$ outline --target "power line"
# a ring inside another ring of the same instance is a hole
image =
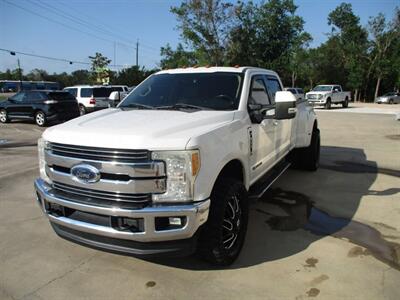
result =
[[[18,5],[14,3],[12,3],[7,0],[2,0],[10,5],[11,5],[20,9],[28,12],[32,14],[40,17],[45,19],[49,21],[60,25],[68,28],[75,31],[86,34],[101,40],[113,43],[113,41],[106,39],[85,31],[83,31],[74,27],[61,22],[57,21],[46,16],[40,14],[31,10]]]
[[[17,4],[9,2],[8,0],[2,0],[6,3],[13,6],[30,13],[36,16],[40,17],[49,21],[60,25],[68,28],[77,32],[85,34],[101,40],[106,41],[113,44],[116,43],[119,45],[136,50],[136,47],[120,42],[115,41],[101,37],[96,34],[82,30],[59,21],[48,17],[29,9],[21,6]],[[123,66],[117,66],[117,65],[114,67],[125,67]],[[40,7],[40,3],[36,3],[34,4],[39,4]],[[59,13],[56,14],[63,16]],[[147,57],[149,56],[145,55],[143,55]],[[43,8],[43,4],[41,7]],[[70,20],[73,18],[69,18]]]
[[[7,49],[0,48],[0,51],[7,52],[11,54],[12,55],[18,54],[26,56],[34,57],[44,59],[55,61],[66,62],[70,64],[74,64],[91,65],[91,63],[87,62],[86,62],[71,60],[63,58],[59,58],[36,54],[23,52]],[[115,67],[121,68],[125,68],[135,66],[133,65],[112,65]]]
[[[6,49],[0,48],[0,51],[8,52],[12,55],[18,54],[28,56],[39,58],[56,61],[66,62],[70,64],[76,64],[91,65],[91,63],[79,61],[70,60],[62,58],[58,58],[41,55],[34,54],[30,53],[22,52]]]
[[[115,31],[121,32],[125,32],[127,36],[128,35],[132,34],[127,32],[123,30],[124,29],[114,27],[115,30],[113,30],[109,23],[107,27],[103,23],[99,23],[96,25],[93,21],[92,23],[96,27],[100,28],[100,26],[104,28],[106,30],[115,34]],[[147,42],[143,43],[144,39],[141,39],[141,45],[158,53],[159,53],[159,49],[158,46],[151,45],[151,44]],[[64,3],[60,2],[57,2],[58,4],[70,10],[70,11],[74,11],[74,15],[78,13],[70,7]],[[86,15],[81,12],[79,12],[81,16],[83,16],[92,20],[96,20],[95,16],[91,15],[91,16]],[[127,41],[131,44],[133,45],[134,44],[133,40],[130,40],[126,38],[119,34],[118,35],[123,39]],[[65,12],[65,11],[66,10],[62,11]]]
[[[108,30],[105,30],[100,27],[90,23],[69,13],[64,11],[40,0],[36,0],[39,2],[28,0],[30,2],[36,5],[38,5],[42,8],[52,13],[62,17],[73,22],[80,24],[84,26],[90,30],[98,32],[109,36],[115,39],[120,39],[120,36]],[[130,43],[131,44],[118,43],[131,48],[135,47],[131,45],[132,43],[123,37],[122,38]],[[112,43],[116,42],[118,41],[112,41],[114,42]]]

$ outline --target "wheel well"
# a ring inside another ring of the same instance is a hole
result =
[[[239,160],[235,159],[236,160],[232,160],[225,165],[219,174],[217,178],[217,180],[221,179],[222,178],[233,178],[238,180],[243,183],[244,183],[244,169],[242,164]]]
[[[33,115],[34,118],[38,112],[43,110],[39,109],[35,109]]]

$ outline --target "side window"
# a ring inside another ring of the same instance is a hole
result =
[[[25,97],[25,93],[23,92],[19,92],[21,93],[18,93],[10,98],[12,100],[17,102],[21,102],[23,101]]]
[[[69,92],[71,94],[75,97],[77,97],[77,89],[76,88],[72,88],[70,89],[66,89],[65,91]]]
[[[301,88],[297,89],[298,93],[300,94],[304,94],[304,93],[303,89],[299,89]]]
[[[92,97],[93,92],[92,89],[93,88],[82,88],[81,91],[81,95],[79,96],[87,98],[88,97]]]
[[[338,92],[342,91],[341,90],[340,86],[335,86],[334,89],[335,90]]]
[[[254,76],[252,79],[251,88],[250,92],[249,103],[265,105],[269,105],[271,104],[269,98],[264,81],[262,77],[263,76]]]
[[[272,99],[272,103],[275,103],[275,95],[277,91],[282,91],[282,88],[278,80],[275,76],[265,76],[266,81],[267,85],[268,93],[271,99]]]

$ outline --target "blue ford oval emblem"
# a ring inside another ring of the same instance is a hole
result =
[[[80,164],[71,168],[71,174],[73,179],[80,182],[85,183],[94,183],[99,181],[100,179],[100,173],[98,169],[90,165],[86,164]]]

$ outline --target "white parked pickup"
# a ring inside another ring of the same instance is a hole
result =
[[[332,104],[341,104],[344,108],[348,107],[348,104],[351,99],[351,93],[349,92],[343,91],[341,85],[318,85],[311,91],[306,94],[306,98],[311,105],[318,106],[323,106],[327,109],[330,109]]]
[[[291,164],[305,170],[314,171],[318,168],[320,145],[319,129],[313,108],[305,101],[297,101],[292,93],[284,91],[279,76],[273,71],[249,67],[207,67],[164,70],[149,77],[131,92],[117,107],[95,112],[47,129],[38,143],[40,176],[35,182],[37,200],[58,235],[78,243],[116,252],[139,255],[187,254],[196,251],[205,259],[214,264],[227,265],[233,262],[239,254],[245,239],[249,214],[249,198],[257,199],[281,173]]]

